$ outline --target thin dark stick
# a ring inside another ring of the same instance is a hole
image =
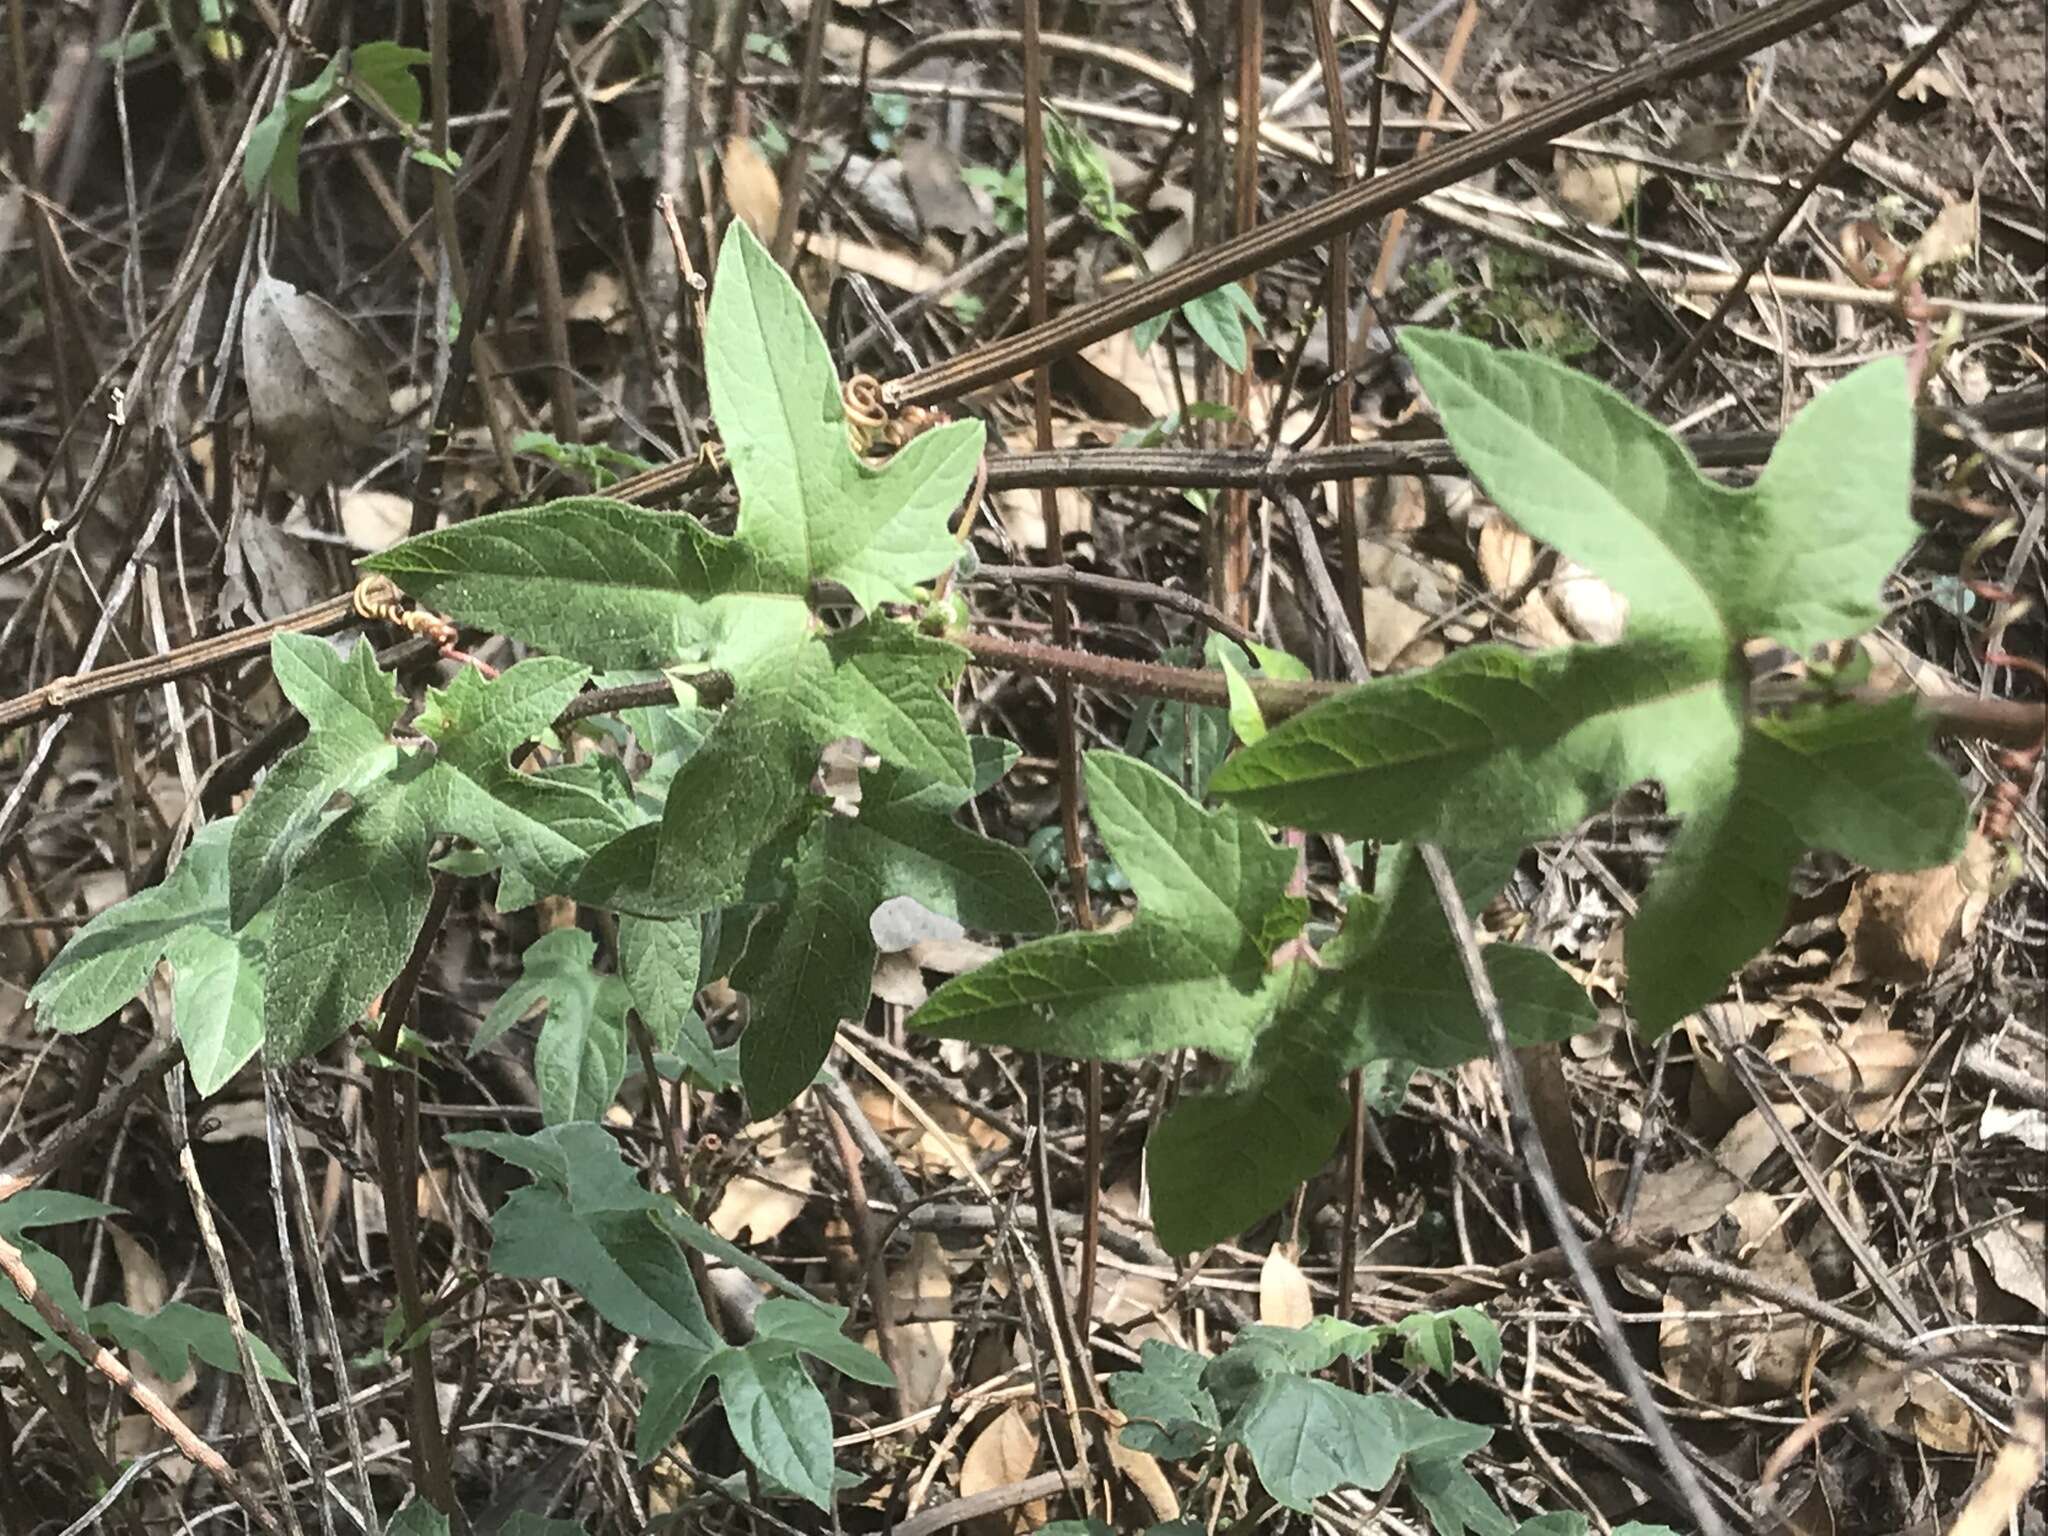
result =
[[[372,1067],[371,1107],[380,1186],[387,1208],[391,1256],[407,1343],[403,1353],[409,1369],[408,1415],[417,1484],[429,1502],[459,1525],[465,1517],[456,1500],[434,1378],[433,1343],[420,1275],[413,1176],[417,1158],[406,1156],[408,1116],[401,1107],[397,1078],[416,1085],[412,1072],[386,1064],[395,1056],[401,1031],[409,1021],[422,975],[457,888],[456,880],[444,873],[435,875],[427,915],[403,969],[387,992],[383,1015],[374,1043],[382,1061]]]
[[[416,536],[434,527],[445,457],[454,421],[467,387],[475,341],[495,310],[505,258],[522,192],[526,186],[537,140],[538,118],[543,84],[549,71],[562,0],[541,0],[530,36],[538,45],[529,47],[519,93],[507,134],[511,151],[502,168],[485,238],[479,251],[457,335],[450,352],[448,374],[430,426],[414,490],[410,532]]]
[[[1033,329],[1047,325],[1049,307],[1043,118],[1044,70],[1039,0],[1022,0],[1028,246],[1029,308]],[[1080,833],[1081,773],[1073,680],[1055,680],[1056,736],[1063,848],[1076,924],[1084,931],[1094,926],[1086,878],[1087,860]],[[1101,1065],[1091,1061],[1084,1066],[1085,1232],[1081,1248],[1076,1334],[1085,1350],[1092,1309],[1099,1225]],[[1052,446],[1050,373],[1043,360],[1033,369],[1034,442],[1041,452]],[[1056,563],[1064,559],[1064,528],[1055,488],[1040,490],[1047,560]],[[1053,605],[1052,631],[1055,644],[1071,644],[1072,607],[1062,594]],[[1085,1352],[1076,1364],[1084,1379],[1092,1382]]]
[[[1841,163],[1894,96],[1901,82],[1911,79],[1976,11],[1981,0],[1963,0],[1935,32],[1868,98],[1853,123],[1837,137],[1835,144],[1782,200],[1767,230],[1754,242],[1742,268],[1709,315],[1654,382],[1643,400],[1644,409],[1655,410],[1685,369],[1713,339],[1733,307],[1748,298],[1748,284],[1758,275],[1771,252],[1825,176]]]
[[[1576,1228],[1541,1139],[1533,1133],[1534,1116],[1525,1084],[1464,903],[1441,849],[1425,842],[1418,846],[1459,953],[1461,965],[1475,1004],[1484,1021],[1518,1153],[1527,1160],[1530,1180],[1607,1354],[1641,1420],[1643,1428],[1703,1536],[1728,1536],[1728,1531],[1674,1434],[1633,1352]]]
[[[1070,353],[1280,260],[1304,253],[1337,232],[1405,205],[1646,98],[1680,80],[1711,70],[1828,19],[1863,0],[1779,0],[1535,108],[1443,147],[1371,182],[1363,182],[1240,237],[1195,252],[1163,273],[1009,337],[999,338],[884,386],[892,405],[930,404],[1009,377],[1040,362]]]

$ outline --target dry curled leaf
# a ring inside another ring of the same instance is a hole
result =
[[[1560,148],[1553,154],[1559,204],[1576,216],[1594,224],[1615,224],[1634,200],[1644,178],[1643,166],[1633,161],[1582,155]]]
[[[1962,854],[1952,863],[1922,870],[1865,874],[1851,895],[1839,922],[1848,944],[1846,963],[1870,976],[1911,985],[1925,983],[1956,948],[1973,934],[1994,888],[2000,856],[1997,846],[1974,830]]]
[[[727,139],[721,159],[721,170],[726,199],[732,211],[765,245],[773,242],[781,214],[781,189],[776,172],[753,140],[743,135],[735,135]]]
[[[1305,1328],[1314,1318],[1314,1303],[1309,1283],[1296,1261],[1294,1244],[1276,1244],[1269,1251],[1262,1265],[1259,1287],[1259,1314],[1261,1323],[1275,1327]]]
[[[951,1320],[953,1281],[944,1251],[936,1235],[923,1231],[914,1236],[908,1254],[889,1271],[888,1283],[895,1317],[893,1367],[896,1373],[901,1404],[905,1413],[914,1413],[944,1400],[952,1378],[951,1352],[958,1326]],[[870,1331],[863,1340],[867,1347],[880,1353],[877,1337]]]
[[[346,474],[352,451],[371,444],[389,409],[382,366],[362,336],[325,301],[267,274],[253,284],[243,316],[242,363],[254,426],[272,461],[294,491],[307,496]]]
[[[770,1241],[792,1222],[806,1204],[816,1176],[802,1145],[785,1142],[781,1125],[777,1125],[763,1138],[758,1149],[763,1166],[758,1175],[737,1176],[728,1184],[708,1223],[719,1235],[730,1240],[748,1234],[748,1241],[756,1245]]]
[[[966,1498],[1022,1482],[1035,1471],[1042,1443],[1035,1427],[1036,1405],[1021,1401],[1008,1407],[978,1432],[962,1460],[959,1484],[960,1497]],[[1046,1501],[1039,1500],[975,1519],[965,1527],[974,1536],[1017,1536],[1039,1529],[1046,1519]]]

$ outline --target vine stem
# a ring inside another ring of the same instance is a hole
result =
[[[1702,1536],[1728,1536],[1728,1530],[1675,1437],[1644,1372],[1623,1335],[1621,1325],[1574,1224],[1541,1138],[1533,1133],[1535,1114],[1462,897],[1442,850],[1435,844],[1421,843],[1419,849],[1455,943],[1466,982],[1484,1023],[1519,1155],[1526,1158],[1529,1176],[1575,1285],[1591,1311],[1595,1328],[1652,1444]]]
[[[1044,70],[1039,0],[1021,0],[1023,47],[1029,296],[1029,311],[1033,328],[1046,326],[1049,313],[1043,110]],[[1081,775],[1073,677],[1054,678],[1058,774],[1063,850],[1076,925],[1084,932],[1094,927],[1080,826]],[[1080,1375],[1094,1396],[1093,1379],[1085,1354],[1093,1303],[1100,1218],[1102,1066],[1093,1061],[1084,1064],[1084,1232],[1081,1246],[1075,1317]],[[1032,371],[1035,447],[1043,453],[1052,447],[1050,370],[1042,359]],[[1040,489],[1046,560],[1056,565],[1064,561],[1064,527],[1056,488]],[[1054,593],[1052,632],[1056,646],[1071,646],[1073,614],[1064,591]],[[1050,1227],[1043,1236],[1049,1245],[1057,1240]]]

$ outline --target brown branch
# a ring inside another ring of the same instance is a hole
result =
[[[1780,0],[1522,114],[1456,141],[1370,182],[1361,182],[1242,236],[1198,252],[1159,275],[1014,335],[995,340],[884,386],[893,405],[925,404],[962,395],[1112,335],[1209,291],[1322,244],[1337,232],[1396,209],[1647,98],[1676,82],[1722,66],[1828,19],[1861,0]]]
[[[136,1378],[119,1358],[80,1329],[40,1287],[20,1248],[0,1236],[0,1270],[49,1327],[101,1375],[122,1391],[163,1430],[186,1458],[207,1471],[261,1530],[279,1536],[281,1525],[227,1461],[196,1434],[156,1392]]]

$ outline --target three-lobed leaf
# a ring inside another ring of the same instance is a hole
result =
[[[981,931],[1033,934],[1049,932],[1055,923],[1050,900],[1023,854],[955,823],[952,812],[967,798],[968,785],[929,780],[886,765],[864,775],[857,816],[819,815],[800,840],[788,876],[790,895],[758,927],[732,980],[752,1001],[751,1019],[739,1045],[742,1079],[752,1114],[768,1114],[795,1099],[823,1064],[840,1020],[859,1016],[865,1006],[877,951],[870,920],[885,900],[909,896],[930,911]]]
[[[1279,822],[1354,836],[1425,839],[1456,846],[1526,842],[1563,832],[1640,780],[1656,780],[1685,824],[1629,938],[1631,997],[1637,1022],[1657,1032],[1709,999],[1773,932],[1791,865],[1809,847],[1825,847],[1877,868],[1917,868],[1955,856],[1966,810],[1953,778],[1927,755],[1925,725],[1909,706],[1821,700],[1769,718],[1750,713],[1743,643],[1766,637],[1804,649],[1855,635],[1880,617],[1880,584],[1915,536],[1907,511],[1912,431],[1900,365],[1872,363],[1829,389],[1795,418],[1756,485],[1734,491],[1707,480],[1673,437],[1607,387],[1537,355],[1499,353],[1455,335],[1409,330],[1401,339],[1462,457],[1516,523],[1602,575],[1630,602],[1629,630],[1618,644],[1528,655],[1499,645],[1466,649],[1426,672],[1368,682],[1283,723],[1218,769],[1210,787],[1227,800]]]
[[[74,936],[32,987],[28,999],[45,1027],[72,1034],[99,1025],[147,986],[160,959],[172,968],[171,1012],[195,1087],[203,1097],[219,1090],[262,1045],[263,947],[269,923],[261,919],[236,934],[230,924],[229,875],[232,840],[239,817],[203,827],[171,874],[162,882],[104,910]]]
[[[1138,896],[1137,917],[1120,931],[1068,933],[1021,946],[940,988],[909,1020],[918,1031],[954,1038],[994,1041],[1086,1059],[1117,1059],[1193,1046],[1244,1064],[1225,1089],[1185,1100],[1160,1124],[1148,1147],[1154,1221],[1172,1251],[1190,1251],[1241,1229],[1273,1209],[1326,1159],[1346,1119],[1341,1079],[1352,1068],[1383,1057],[1445,1067],[1484,1053],[1488,1042],[1420,860],[1390,854],[1384,862],[1382,897],[1354,900],[1342,934],[1314,961],[1274,957],[1303,927],[1306,903],[1286,891],[1295,860],[1255,819],[1231,809],[1203,810],[1160,772],[1132,758],[1097,752],[1086,760],[1091,808],[1098,830]],[[1581,989],[1542,954],[1495,945],[1488,954],[1515,1040],[1555,1039],[1592,1027],[1597,1017]],[[1485,850],[1459,861],[1461,887],[1475,904],[1492,896],[1513,857]]]

